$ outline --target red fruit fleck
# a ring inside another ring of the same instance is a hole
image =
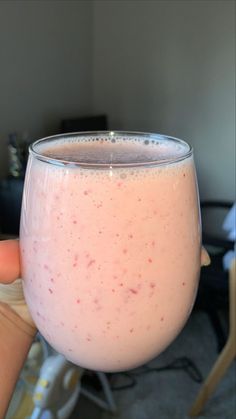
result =
[[[113,294],[115,291],[115,289],[112,289]]]
[[[77,262],[73,263],[73,267],[77,267],[77,263],[75,263]]]
[[[50,278],[50,280],[53,284],[54,282],[54,278]]]
[[[123,253],[126,254],[127,253],[127,249],[123,249]]]
[[[84,192],[84,195],[88,195],[88,191],[86,189]]]
[[[153,240],[151,244],[152,244],[152,247],[155,247],[155,241]]]
[[[129,331],[131,332],[129,333],[133,333],[133,329],[134,330],[132,327]]]
[[[185,286],[187,284],[184,282],[182,282],[182,286]]]
[[[73,224],[77,224],[77,221],[75,220],[74,219]]]
[[[133,237],[133,235],[131,234],[128,236],[131,240]]]
[[[95,262],[95,261],[96,260],[92,259],[88,262],[87,266],[88,268],[92,266]]]
[[[148,260],[149,263],[152,263],[152,259],[150,257]]]
[[[91,341],[91,338],[89,337],[87,337],[87,341]]]
[[[43,266],[45,270],[49,270],[49,268],[47,264],[43,264],[45,265]]]
[[[146,330],[150,330],[150,325],[147,325]]]
[[[53,294],[53,291],[50,287],[48,290],[50,293],[51,294]]]
[[[152,289],[156,287],[154,286],[156,286],[154,282],[151,282],[150,284],[150,288],[152,288]]]
[[[137,294],[138,292],[138,291],[132,288],[130,288],[129,291],[134,294]]]
[[[164,321],[164,317],[161,317],[160,321],[161,319],[162,323]]]
[[[81,300],[79,298],[78,300],[77,298],[76,303],[79,304]]]
[[[119,286],[123,287],[123,283],[120,283]]]
[[[117,185],[119,187],[123,186],[122,185],[122,182],[118,182]]]

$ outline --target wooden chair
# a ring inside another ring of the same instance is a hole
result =
[[[217,385],[236,356],[236,259],[234,259],[231,265],[229,273],[229,333],[227,341],[224,347],[212,369],[202,386],[198,395],[196,399],[193,404],[189,413],[190,416],[198,416],[203,409],[205,404],[214,391]]]

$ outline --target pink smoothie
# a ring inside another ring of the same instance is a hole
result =
[[[41,333],[52,346],[74,363],[95,370],[112,371],[123,370],[141,365],[165,349],[181,330],[191,310],[197,289],[200,264],[200,229],[195,171],[192,155],[182,158],[188,151],[187,145],[165,140],[161,137],[158,142],[137,137],[134,141],[106,135],[101,139],[73,137],[42,143],[35,147],[39,153],[56,158],[45,162],[43,157],[30,156],[27,172],[22,209],[21,232],[21,249],[25,297],[33,318]],[[147,167],[146,162],[154,162]]]

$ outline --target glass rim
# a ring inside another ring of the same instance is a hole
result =
[[[64,133],[54,135],[41,138],[29,145],[29,154],[38,160],[43,162],[62,167],[63,166],[70,167],[70,166],[87,169],[108,169],[123,168],[146,167],[156,167],[176,163],[185,160],[193,155],[193,148],[189,143],[176,137],[158,133],[133,131],[111,130],[104,130],[102,131],[84,131]],[[183,145],[186,149],[181,155],[155,160],[131,162],[121,162],[117,163],[105,162],[107,163],[82,162],[47,156],[36,150],[38,146],[45,142],[53,143],[53,141],[65,138],[88,137],[109,136],[113,137],[115,135],[120,137],[124,136],[126,140],[137,137],[149,140],[170,140],[177,144]]]

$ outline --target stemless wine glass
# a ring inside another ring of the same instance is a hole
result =
[[[31,146],[26,176],[22,208],[20,243],[22,263],[24,294],[32,316],[40,332],[53,347],[71,361],[81,366],[95,370],[114,371],[129,369],[144,363],[162,351],[174,339],[185,323],[190,313],[196,294],[200,267],[201,237],[197,188],[192,149],[188,144],[178,139],[155,134],[120,132],[94,132],[60,135],[39,140]]]

